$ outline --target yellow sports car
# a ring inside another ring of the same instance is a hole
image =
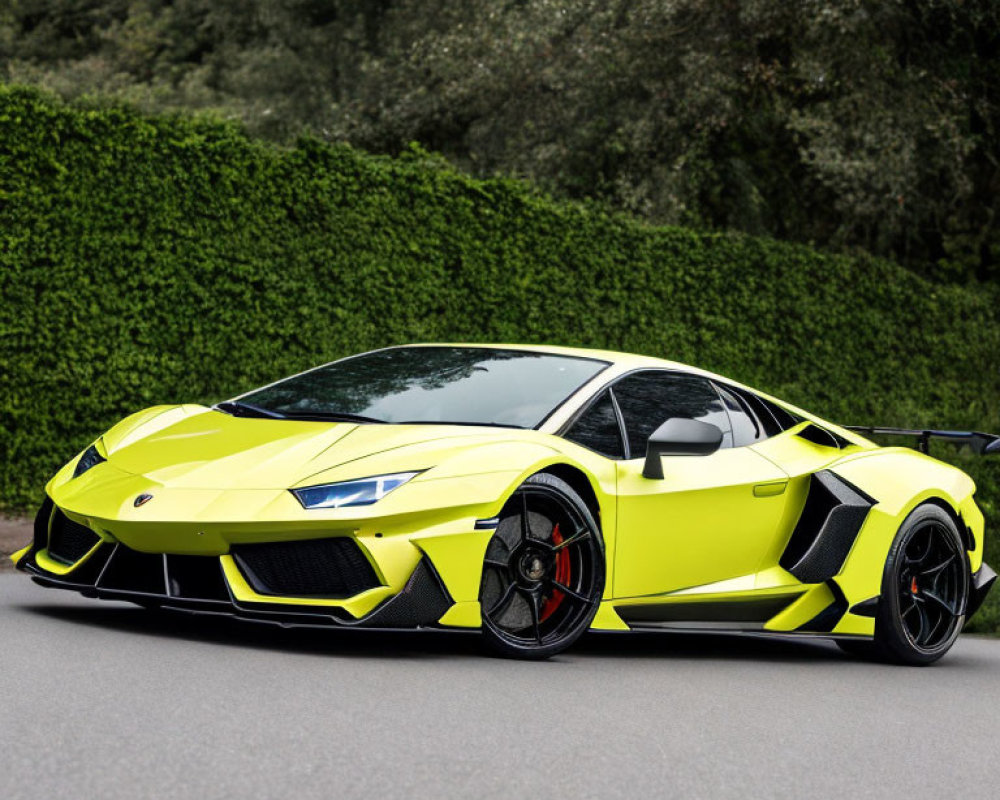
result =
[[[915,449],[878,446],[863,436],[715,374],[657,358],[557,347],[494,345],[414,345],[347,357],[215,405],[155,406],[118,422],[50,480],[31,544],[12,557],[38,584],[154,607],[225,614],[278,624],[384,628],[481,629],[486,642],[501,654],[538,659],[563,651],[586,630],[670,629],[732,631],[835,638],[846,650],[911,664],[928,664],[946,653],[997,577],[983,561],[983,519],[968,475]],[[985,454],[1000,452],[1000,437],[977,433],[865,428],[864,432],[913,435],[923,452],[930,437],[948,438]]]

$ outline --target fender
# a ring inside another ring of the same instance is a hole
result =
[[[973,567],[982,561],[982,516],[971,501],[975,485],[967,475],[956,468],[907,448],[886,448],[849,456],[831,466],[831,470],[872,496],[876,503],[871,509],[844,566],[835,579],[851,608],[873,596],[873,587],[880,587],[884,565],[894,538],[904,520],[917,506],[932,500],[945,503],[972,531],[976,546],[970,557]],[[833,632],[872,635],[874,619],[847,612]],[[925,487],[913,493],[914,485]]]

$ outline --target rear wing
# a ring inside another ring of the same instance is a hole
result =
[[[913,429],[867,426],[842,426],[848,430],[867,435],[903,436],[916,438],[916,448],[923,453],[928,453],[930,440],[934,439],[947,441],[957,445],[968,445],[976,455],[987,455],[1000,454],[1000,435],[976,432],[945,430]]]

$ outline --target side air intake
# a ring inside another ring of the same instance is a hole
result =
[[[334,537],[323,539],[241,545],[232,547],[232,554],[241,571],[254,590],[260,594],[278,596],[317,597],[332,599],[347,598],[381,585],[370,563],[352,537]]]
[[[818,445],[828,447],[839,449],[843,449],[850,446],[850,442],[842,437],[816,425],[811,423],[795,434],[800,438]]]
[[[51,521],[51,527],[49,531],[48,554],[53,558],[68,565],[75,563],[85,556],[101,539],[89,528],[73,521],[57,509]]]
[[[820,583],[828,580],[839,572],[872,506],[876,501],[829,470],[813,473],[803,511],[778,564],[804,583]]]

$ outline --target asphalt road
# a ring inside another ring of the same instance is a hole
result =
[[[178,615],[150,615],[134,606],[101,602],[35,586],[24,575],[5,573],[0,585],[0,798],[224,798],[519,797],[896,797],[910,799],[950,796],[997,797],[1000,781],[1000,642],[964,637],[944,661],[932,668],[902,668],[856,662],[828,644],[669,634],[591,636],[568,654],[541,664],[484,657],[475,635],[297,631]]]

